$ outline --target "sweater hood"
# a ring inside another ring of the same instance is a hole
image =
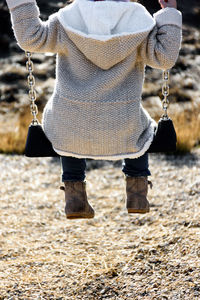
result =
[[[58,11],[58,20],[64,28],[68,36],[76,46],[85,56],[89,60],[103,70],[109,69],[123,60],[136,50],[140,43],[144,40],[155,25],[155,20],[145,8],[145,7],[138,3],[132,2],[100,1],[95,2],[88,0],[75,0],[73,3]]]

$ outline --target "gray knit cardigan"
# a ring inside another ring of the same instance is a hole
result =
[[[147,151],[152,141],[156,124],[142,106],[141,97],[146,65],[160,69],[169,69],[176,63],[181,45],[182,31],[182,17],[181,12],[173,8],[166,8],[160,10],[152,16],[148,12],[140,3],[126,2],[76,0],[49,17],[48,21],[43,22],[39,17],[39,10],[35,0],[6,0],[10,10],[13,29],[18,43],[21,48],[32,52],[51,52],[57,54],[56,73],[56,81],[53,94],[47,103],[43,113],[42,124],[45,132],[56,152],[62,155],[83,158],[114,160],[139,157]]]

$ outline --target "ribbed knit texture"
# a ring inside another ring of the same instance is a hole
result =
[[[68,156],[115,160],[125,158],[132,158],[142,156],[150,145],[153,138],[155,123],[141,105],[141,97],[145,66],[146,64],[159,69],[167,69],[172,67],[176,62],[181,44],[181,13],[174,9],[168,9],[160,10],[158,16],[160,26],[156,24],[156,18],[150,17],[141,4],[105,1],[94,2],[83,0],[77,0],[61,12],[51,15],[48,21],[42,22],[39,18],[39,10],[35,3],[23,3],[11,9],[13,29],[17,40],[22,49],[34,52],[50,52],[57,53],[56,78],[55,91],[45,107],[42,121],[45,133],[52,143],[54,148],[59,154]],[[108,9],[103,20],[103,6],[99,11],[99,19],[93,18],[94,23],[91,27],[89,13],[86,21],[87,12],[80,1],[88,2],[94,14],[99,5],[105,5],[110,8],[110,16]],[[136,17],[144,14],[144,18],[137,26],[132,22]],[[110,21],[112,26],[110,33],[105,34],[109,28],[109,22],[112,12],[116,19]],[[103,22],[102,31],[97,33],[98,22]],[[127,9],[122,5],[135,5],[133,10]],[[6,0],[11,4],[12,0]],[[117,11],[119,6],[119,17]]]

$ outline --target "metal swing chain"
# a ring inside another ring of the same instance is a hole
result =
[[[31,103],[30,106],[31,113],[33,116],[32,125],[38,125],[39,123],[39,122],[37,118],[38,110],[37,104],[36,106],[35,102],[37,98],[35,87],[35,78],[33,74],[34,69],[33,62],[31,59],[32,54],[30,52],[26,51],[25,54],[28,59],[26,63],[26,68],[29,73],[29,74],[27,78],[29,89],[29,98]]]
[[[168,95],[169,97],[169,70],[163,70],[163,78],[164,82],[162,86],[162,94],[164,98],[162,100],[162,105],[164,113],[162,116],[163,121],[164,120],[168,120],[169,119],[167,111],[169,104]]]

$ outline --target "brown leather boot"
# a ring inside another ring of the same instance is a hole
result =
[[[65,191],[65,201],[66,203],[65,208],[66,218],[70,219],[89,218],[93,218],[94,216],[94,211],[93,209],[88,202],[87,198],[86,189],[86,182],[77,181],[71,182],[73,181],[66,181],[65,183],[64,181],[65,187],[61,186],[60,189]]]
[[[151,184],[151,189],[152,187],[152,183],[146,179],[148,178],[146,177],[132,177],[126,176],[126,195],[127,193],[126,207],[128,211],[128,213],[146,213],[150,211],[149,203],[146,197],[147,197],[148,188],[148,184]]]

